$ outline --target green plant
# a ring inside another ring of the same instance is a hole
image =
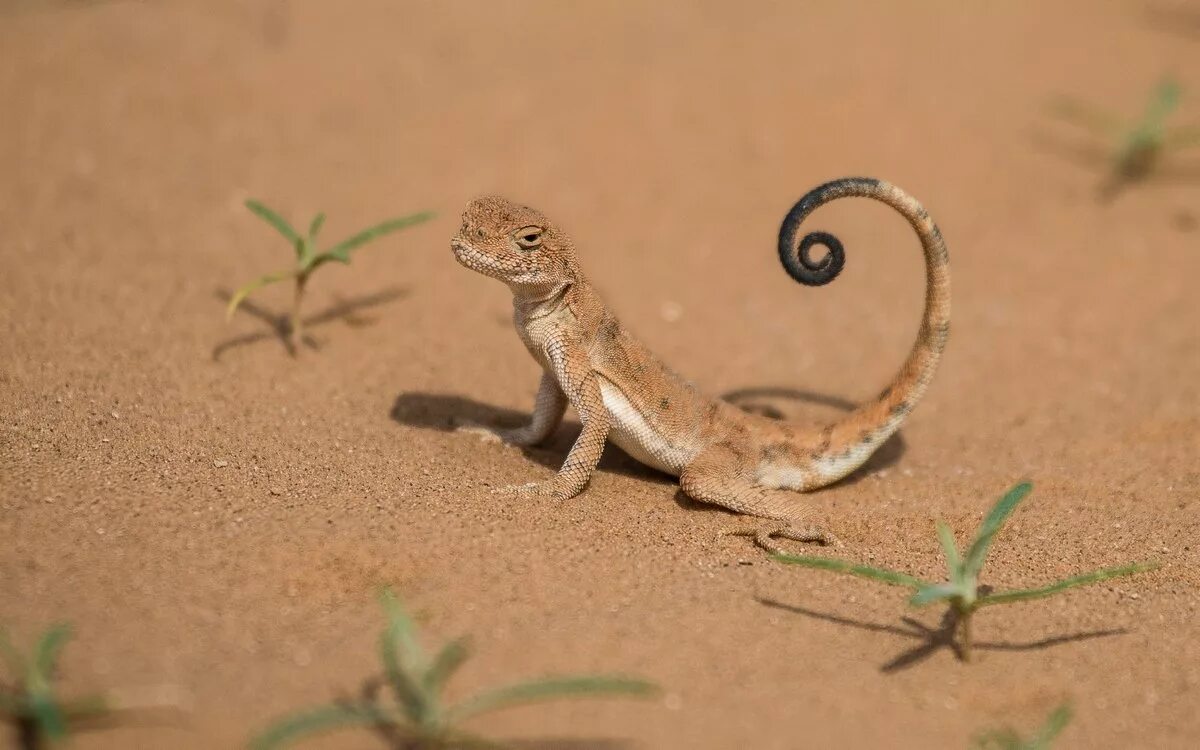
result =
[[[326,216],[321,212],[311,221],[307,234],[301,235],[275,211],[255,200],[248,200],[244,203],[248,209],[274,228],[292,245],[295,255],[294,267],[263,276],[239,288],[229,301],[226,312],[228,321],[246,296],[267,285],[294,279],[294,296],[289,318],[288,336],[293,349],[298,347],[303,334],[300,310],[308,279],[316,269],[327,263],[335,262],[345,264],[350,264],[351,253],[366,243],[390,233],[428,220],[435,215],[431,212],[424,212],[386,221],[357,233],[326,250],[318,251],[316,241]]]
[[[1158,563],[1137,563],[1080,574],[1042,587],[996,592],[978,583],[992,541],[1009,516],[1033,488],[1028,482],[1014,486],[990,510],[965,554],[959,551],[951,528],[939,519],[936,525],[938,538],[946,559],[950,580],[939,583],[927,582],[904,573],[830,558],[783,555],[772,555],[773,559],[782,563],[843,573],[916,590],[909,601],[912,606],[922,606],[941,601],[947,602],[954,614],[963,659],[969,661],[971,657],[971,618],[981,607],[1042,598],[1073,588],[1158,568]]]
[[[518,705],[559,698],[604,695],[648,696],[657,692],[656,686],[643,680],[617,676],[583,676],[548,678],[513,684],[480,693],[454,705],[445,706],[441,694],[448,680],[470,655],[466,637],[452,641],[429,659],[419,642],[413,621],[391,590],[384,590],[380,597],[388,622],[379,642],[384,676],[356,699],[341,701],[280,720],[250,742],[254,750],[274,749],[308,734],[340,728],[361,727],[376,729],[398,746],[414,750],[456,747],[495,747],[499,745],[457,729],[461,723],[479,714]],[[385,685],[390,688],[394,701],[389,705],[379,699],[379,688]]]
[[[1058,97],[1050,104],[1055,115],[1087,129],[1111,142],[1111,188],[1146,177],[1155,169],[1166,151],[1200,144],[1200,128],[1167,128],[1166,121],[1178,106],[1182,95],[1182,87],[1172,77],[1165,77],[1155,89],[1140,120],[1130,123],[1117,116],[1086,103],[1067,97]]]
[[[36,642],[30,658],[26,659],[12,644],[6,631],[0,627],[0,657],[13,680],[12,684],[0,685],[0,715],[8,722],[15,725],[23,748],[35,748],[65,741],[71,723],[82,719],[95,717],[108,713],[110,709],[103,697],[93,696],[63,702],[56,696],[52,681],[59,654],[72,633],[69,625],[57,624],[47,629]]]
[[[987,731],[974,738],[972,746],[978,750],[1050,750],[1055,739],[1072,719],[1072,711],[1069,704],[1064,703],[1053,711],[1034,736],[1027,740],[1022,738],[1014,729],[1008,727]]]

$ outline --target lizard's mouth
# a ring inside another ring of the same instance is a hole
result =
[[[451,247],[456,260],[462,265],[477,272],[490,276],[498,276],[487,256],[457,237],[451,240]]]

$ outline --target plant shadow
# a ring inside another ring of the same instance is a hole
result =
[[[516,427],[528,422],[529,412],[492,406],[458,395],[406,391],[396,396],[389,416],[398,423],[419,428],[453,432],[465,426]],[[759,387],[735,390],[722,395],[722,399],[749,412],[773,419],[789,418],[793,409],[780,410],[778,401],[790,401],[796,404],[823,406],[849,412],[856,404],[841,398],[780,387]],[[549,469],[558,470],[582,427],[576,420],[565,420],[549,441],[535,447],[521,449],[527,458]],[[611,444],[606,449],[599,466],[601,470],[667,484],[672,480],[665,474],[642,464]],[[903,439],[896,433],[879,448],[863,467],[837,484],[854,484],[867,474],[889,467],[897,462],[906,450]],[[689,506],[712,507],[689,502]]]
[[[1032,132],[1031,139],[1035,149],[1102,176],[1095,189],[1095,197],[1098,203],[1107,203],[1114,200],[1122,193],[1138,185],[1167,187],[1171,186],[1182,187],[1200,185],[1200,162],[1190,157],[1175,157],[1170,154],[1160,154],[1154,162],[1145,166],[1142,171],[1132,173],[1122,172],[1115,168],[1111,150],[1093,140],[1083,137],[1069,137],[1039,129]]]
[[[1200,40],[1200,9],[1185,7],[1181,4],[1170,4],[1162,2],[1147,4],[1143,9],[1142,15],[1147,26],[1159,32],[1170,33],[1191,40]]]
[[[118,729],[139,728],[176,728],[182,725],[185,711],[175,706],[159,706],[153,707],[123,708],[119,710],[82,716],[71,716],[68,721],[68,727],[72,735],[86,733],[90,735]],[[17,741],[15,746],[21,750],[44,750],[58,745],[46,739],[41,729],[31,718],[21,717],[9,722],[13,729]]]
[[[304,317],[303,324],[306,330],[341,320],[349,327],[364,327],[377,323],[377,318],[360,316],[362,311],[402,299],[411,294],[407,288],[390,287],[373,293],[345,299],[335,296],[335,303],[324,310]],[[273,312],[250,299],[245,299],[239,306],[238,311],[243,312],[267,324],[267,330],[232,337],[217,344],[212,351],[212,361],[220,361],[221,356],[228,350],[270,339],[277,339],[285,349],[289,356],[294,357],[298,354],[289,337],[291,327],[287,314]],[[302,340],[303,345],[318,351],[321,344],[310,335],[305,335]],[[226,289],[218,289],[214,295],[227,304],[232,297],[232,292]]]
[[[902,617],[899,625],[875,623],[812,610],[801,606],[784,603],[777,600],[759,597],[757,601],[765,606],[827,622],[876,633],[884,633],[918,641],[917,645],[900,653],[879,668],[882,673],[891,674],[913,667],[943,648],[949,649],[959,661],[965,660],[963,651],[955,636],[958,624],[958,616],[955,610],[948,608],[937,627],[930,627],[909,616]],[[979,651],[1035,651],[1069,643],[1129,633],[1124,627],[1094,631],[1085,631],[1033,641],[1016,643],[1005,641],[997,642],[975,641],[972,648]]]
[[[623,750],[633,745],[629,739],[598,737],[568,738],[544,738],[488,740],[474,736],[466,736],[459,739],[430,740],[414,734],[410,729],[399,723],[377,723],[369,727],[392,750],[479,750],[497,748],[510,748],[514,750]],[[364,680],[358,695],[343,695],[334,702],[347,708],[369,706],[386,715],[395,713],[390,711],[381,696],[388,682],[383,676],[377,675]]]

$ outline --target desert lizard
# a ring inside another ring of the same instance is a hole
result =
[[[901,213],[917,232],[924,251],[926,282],[924,315],[915,344],[896,376],[880,395],[821,429],[804,432],[792,424],[748,413],[731,404],[707,396],[662,363],[616,319],[583,273],[568,236],[539,212],[496,196],[477,198],[467,205],[459,233],[450,241],[456,259],[466,267],[505,282],[513,292],[513,321],[522,341],[543,369],[531,422],[520,428],[490,432],[507,442],[526,447],[546,440],[560,423],[568,404],[576,409],[583,427],[556,476],[546,483],[523,485],[514,490],[566,499],[580,494],[588,483],[609,439],[638,461],[679,478],[682,491],[691,498],[771,521],[750,533],[761,547],[773,550],[772,537],[831,543],[832,534],[803,520],[812,512],[789,490],[810,491],[835,482],[857,469],[896,431],[924,393],[934,373],[948,337],[950,288],[947,250],[941,234],[923,207],[900,188],[873,178],[845,178],[819,186],[800,199],[784,218],[779,237],[778,253],[789,276],[810,287],[830,282],[844,267],[844,248],[834,235],[813,231],[796,243],[801,222],[814,210],[837,197],[866,197],[881,201]],[[812,257],[814,245],[827,250],[819,260]]]

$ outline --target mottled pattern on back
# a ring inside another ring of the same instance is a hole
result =
[[[917,340],[897,375],[878,397],[823,428],[811,430],[749,414],[704,394],[661,362],[617,320],[582,273],[569,238],[539,212],[498,197],[479,198],[467,205],[461,229],[451,242],[456,257],[464,266],[506,282],[514,294],[514,324],[525,346],[544,369],[531,422],[523,428],[498,433],[502,439],[525,446],[543,441],[553,433],[569,403],[579,413],[583,429],[555,478],[545,485],[523,485],[516,491],[545,493],[565,500],[583,491],[609,440],[641,462],[679,477],[682,490],[694,499],[776,522],[754,532],[757,543],[772,550],[769,536],[828,542],[833,538],[825,530],[804,522],[810,511],[789,490],[813,490],[855,471],[901,424],[928,387],[949,334],[949,260],[943,238],[926,211],[900,188],[870,178],[850,178],[823,184],[800,199],[783,221],[778,251],[787,273],[810,287],[830,282],[841,271],[845,256],[840,241],[825,233],[810,233],[797,243],[798,227],[811,212],[828,201],[847,196],[869,197],[892,206],[910,222],[921,241],[926,267],[925,310]],[[814,262],[809,250],[819,244],[828,249],[826,257]]]

